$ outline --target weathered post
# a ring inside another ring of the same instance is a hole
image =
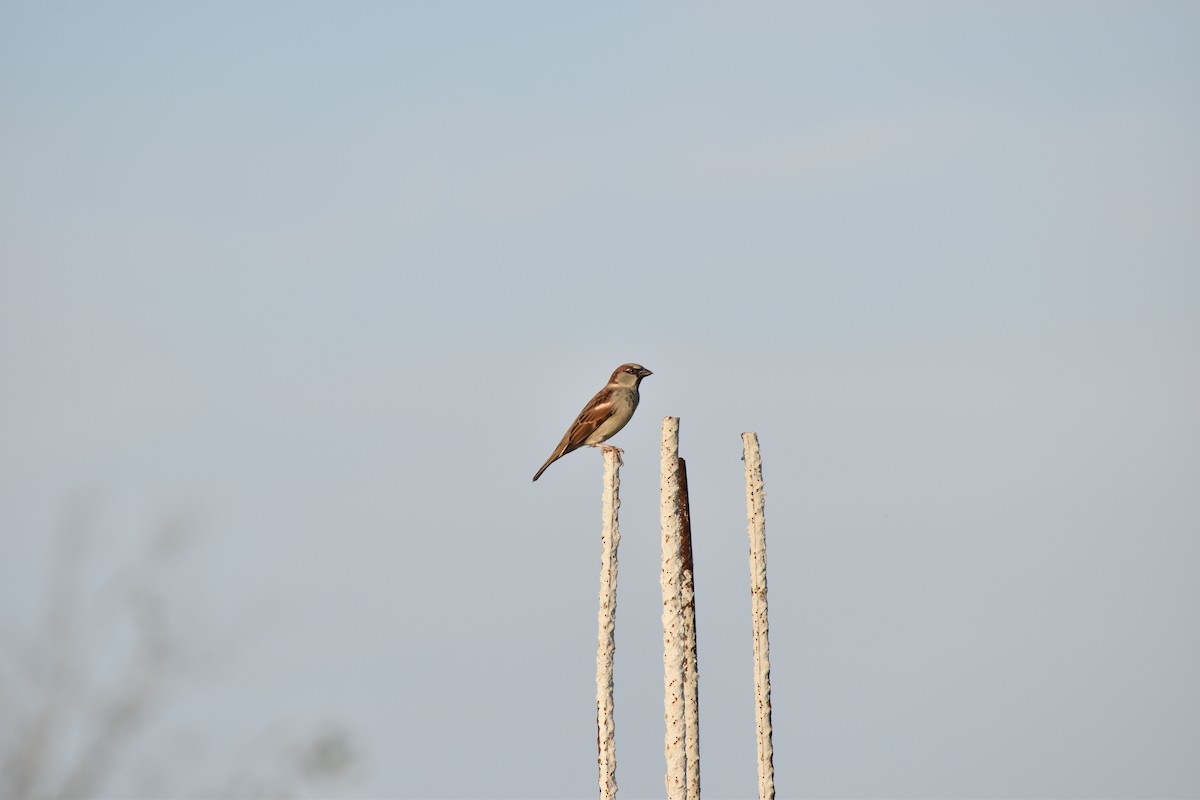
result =
[[[768,619],[764,489],[761,458],[757,433],[747,432],[742,434],[745,467],[746,501],[748,524],[754,663],[759,791],[759,800],[771,800],[775,797],[770,692],[769,636]]]
[[[602,505],[602,545],[600,577],[596,678],[597,704],[597,728],[599,796],[601,800],[614,800],[617,796],[614,706],[614,684],[613,669],[615,650],[615,617],[617,606],[618,547],[620,538],[618,518],[620,454],[614,449],[606,449],[603,454],[604,462]]]
[[[666,795],[669,800],[683,800],[687,799],[686,774],[686,732],[684,718],[683,686],[685,654],[681,600],[682,573],[681,552],[681,518],[679,508],[679,418],[665,417],[662,424],[660,470],[660,512],[662,559],[660,579],[663,606],[662,615],[664,654],[664,717],[665,723]]]

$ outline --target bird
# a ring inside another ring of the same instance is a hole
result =
[[[602,444],[621,430],[630,420],[639,402],[639,385],[644,378],[654,373],[637,363],[625,363],[615,369],[606,385],[586,404],[550,456],[533,477],[535,482],[551,464],[563,456],[585,445],[617,450],[617,448]]]

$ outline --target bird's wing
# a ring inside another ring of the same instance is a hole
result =
[[[615,394],[612,388],[606,386],[588,402],[572,424],[545,464],[538,470],[533,479],[535,482],[549,465],[564,455],[581,447],[589,436],[612,414]]]
[[[568,431],[564,441],[567,446],[563,453],[569,452],[582,446],[587,438],[606,420],[612,415],[614,404],[614,391],[610,388],[606,387],[596,394],[582,410]]]

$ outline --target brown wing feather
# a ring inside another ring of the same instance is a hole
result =
[[[584,407],[567,433],[565,438],[569,443],[569,449],[564,452],[569,452],[583,445],[584,441],[600,426],[611,413],[613,405],[613,395],[610,390],[606,389],[600,392]]]
[[[563,456],[583,446],[584,442],[609,415],[613,406],[612,392],[606,387],[591,399],[581,411],[549,458],[532,479],[536,481],[549,465]]]

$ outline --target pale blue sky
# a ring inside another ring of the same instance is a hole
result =
[[[638,416],[614,442],[626,449],[617,668],[618,775],[625,798],[662,794],[656,446],[660,418],[678,414],[694,489],[705,795],[747,798],[754,790],[752,688],[739,432],[760,432],[767,480],[777,774],[781,797],[1193,797],[1200,794],[1200,313],[1200,7],[1187,3],[875,3],[807,4],[316,3],[174,4],[0,4],[0,633],[16,642],[32,634],[55,529],[73,499],[95,496],[99,571],[176,509],[198,512],[200,531],[175,590],[202,640],[231,645],[219,668],[180,689],[161,726],[205,744],[169,777],[172,792],[193,793],[269,728],[344,723],[367,756],[356,782],[337,791],[364,797],[590,797],[595,790],[593,677],[600,456],[576,452],[529,483],[574,414],[621,361],[651,367]],[[115,796],[139,792],[133,767],[110,787]]]

